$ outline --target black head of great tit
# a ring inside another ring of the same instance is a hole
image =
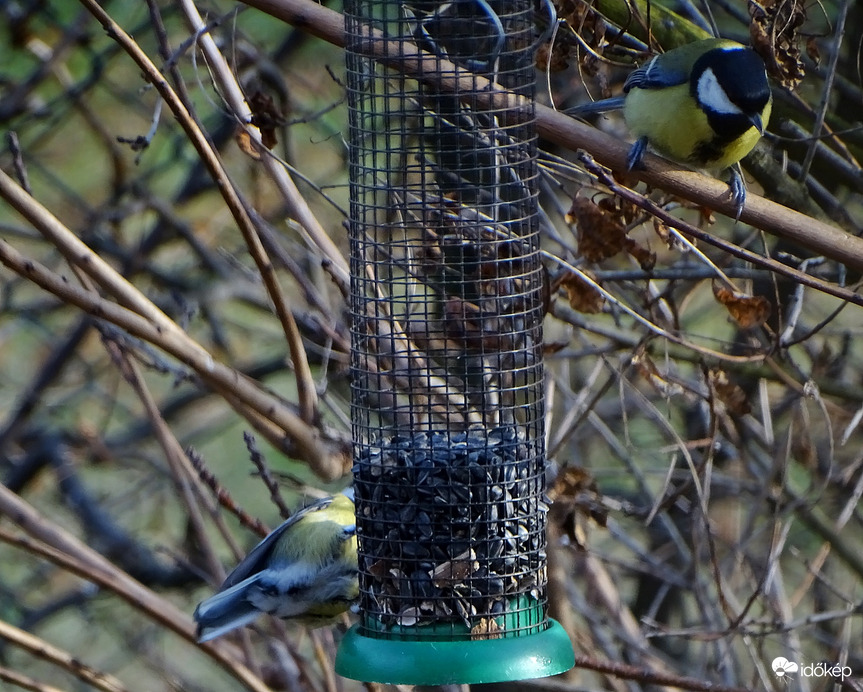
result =
[[[751,151],[764,132],[770,118],[772,99],[763,60],[752,50],[734,41],[723,39],[704,39],[677,48],[655,57],[629,75],[624,84],[625,96],[571,109],[566,112],[576,116],[622,108],[628,129],[637,139],[626,158],[630,169],[638,167],[648,146],[663,156],[698,168],[717,170],[731,168]],[[736,168],[732,168],[730,182],[732,198],[740,213],[746,196],[743,182]]]

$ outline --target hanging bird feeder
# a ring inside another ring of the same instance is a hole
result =
[[[536,136],[533,117],[535,26],[533,0],[459,0],[443,3],[429,1],[349,0],[347,8],[351,207],[352,412],[360,590],[360,622],[345,637],[338,652],[336,671],[357,680],[404,684],[478,683],[541,677],[565,671],[573,665],[573,651],[565,631],[547,615],[546,528],[542,329],[546,292],[538,239]]]

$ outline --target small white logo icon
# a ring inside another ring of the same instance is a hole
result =
[[[798,672],[799,668],[798,664],[781,656],[773,659],[771,666],[774,673],[778,678],[782,678]]]

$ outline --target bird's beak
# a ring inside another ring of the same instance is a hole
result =
[[[764,127],[763,120],[761,114],[755,114],[749,117],[752,124],[758,131],[760,135],[764,136]]]

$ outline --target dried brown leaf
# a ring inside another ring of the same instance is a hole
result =
[[[565,41],[557,40],[553,45],[549,42],[540,45],[536,52],[535,61],[535,65],[539,70],[554,73],[561,72],[567,69],[570,65],[571,51],[572,53],[571,44]],[[549,51],[551,51],[551,56],[549,61]]]
[[[674,245],[674,240],[669,229],[669,226],[656,217],[653,217],[653,225],[655,233],[666,246],[670,248]]]
[[[632,362],[641,376],[651,384],[662,396],[666,398],[682,394],[684,391],[683,387],[678,383],[670,380],[661,373],[647,353],[641,351],[633,357]]]
[[[810,58],[816,65],[820,65],[821,58],[820,51],[816,43],[815,37],[808,37],[806,43],[806,53]]]
[[[542,348],[542,352],[544,356],[549,356],[558,353],[564,349],[569,345],[569,341],[565,340],[561,340],[559,341],[543,341]]]
[[[728,311],[741,328],[748,329],[760,326],[765,323],[771,313],[771,304],[767,299],[761,296],[752,296],[732,291],[726,287],[714,282],[713,288],[714,296]]]
[[[604,528],[607,523],[607,510],[602,502],[602,498],[595,480],[587,470],[579,466],[572,465],[564,467],[549,490],[548,495],[552,502],[549,514],[550,521],[577,546],[585,548],[589,519]]]
[[[483,617],[479,619],[471,629],[471,639],[475,640],[488,639],[497,639],[502,637],[501,629],[495,619]]]
[[[636,260],[641,268],[646,271],[650,271],[655,267],[656,261],[656,254],[641,245],[631,238],[627,238],[626,249],[629,254]]]
[[[742,388],[730,380],[727,372],[716,368],[708,370],[708,381],[717,398],[723,403],[729,413],[735,416],[743,416],[751,412],[751,406]]]
[[[262,143],[266,148],[271,150],[277,143],[276,130],[285,124],[284,116],[271,97],[264,92],[256,91],[249,101],[249,106],[252,112],[251,123],[260,130]]]
[[[799,31],[806,19],[806,6],[802,0],[762,0],[762,3],[749,3],[750,21],[750,37],[753,48],[764,60],[768,74],[788,89],[795,89],[803,79],[805,73],[800,54],[800,38]]]
[[[616,196],[609,196],[601,198],[596,202],[597,206],[606,211],[611,213],[615,216],[625,225],[631,224],[641,212],[639,208],[634,203]],[[626,172],[618,174],[618,172],[613,172],[615,179],[622,184],[625,185],[629,182],[630,174]]]
[[[604,303],[604,299],[601,293],[577,274],[571,273],[563,277],[560,283],[566,292],[571,307],[578,312],[589,314],[596,314],[602,311]]]
[[[251,137],[244,129],[238,128],[235,134],[235,140],[240,150],[254,160],[260,160],[261,157],[253,142]]]
[[[568,223],[576,223],[579,252],[585,260],[596,263],[613,256],[626,249],[627,234],[624,224],[616,213],[604,209],[590,199],[583,197],[575,197],[567,217]]]

